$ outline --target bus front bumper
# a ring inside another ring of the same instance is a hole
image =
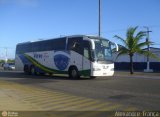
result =
[[[101,65],[96,65],[92,67],[91,74],[91,76],[113,76],[114,74],[114,64],[107,64],[109,65],[99,64]]]

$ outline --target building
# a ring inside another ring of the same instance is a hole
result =
[[[115,64],[115,70],[129,70],[129,64],[130,60],[129,55],[122,55],[120,56],[116,59],[118,52],[114,52],[116,53],[113,53],[113,57]],[[133,64],[134,70],[139,70],[141,71],[147,68],[147,57],[143,55],[141,55],[137,53],[135,53],[133,57]],[[153,71],[160,71],[160,61],[157,60],[153,58],[149,58],[150,65],[150,69],[153,69]],[[150,51],[156,55],[160,58],[160,48],[158,48],[150,47]],[[147,48],[143,49],[147,51]]]

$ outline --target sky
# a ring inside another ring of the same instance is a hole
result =
[[[4,59],[6,55],[6,49],[7,51],[7,58],[15,58],[15,52],[16,44],[21,42],[34,41],[41,39],[48,39],[63,36],[82,34],[89,35],[98,35],[98,0],[0,0],[0,59]],[[150,40],[155,43],[154,47],[160,48],[160,0],[102,0],[102,13],[101,26],[102,24],[101,32],[101,36],[106,38],[114,42],[119,43],[119,41],[113,35],[118,35],[125,38],[125,34],[127,29],[131,27],[139,26],[138,31],[146,31],[145,26],[149,27],[150,31],[152,31],[150,34]]]

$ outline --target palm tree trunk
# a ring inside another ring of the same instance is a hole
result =
[[[133,74],[133,55],[130,55],[130,74]]]

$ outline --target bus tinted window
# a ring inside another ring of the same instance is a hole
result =
[[[67,48],[68,50],[72,50],[78,53],[83,54],[82,46],[83,46],[82,42],[83,38],[81,37],[74,37],[72,38],[68,38],[68,44]]]
[[[36,42],[28,43],[17,45],[16,53],[19,54],[21,54],[27,52],[36,52],[43,51],[58,50],[65,50],[66,44],[66,38],[60,38],[58,39],[54,39],[50,40],[40,41]]]
[[[18,45],[16,51],[17,54],[19,54],[32,51],[31,49],[31,45],[29,44],[24,44],[22,45]]]
[[[53,40],[53,44],[52,42],[53,45],[50,46],[54,47],[51,49],[56,50],[65,50],[66,42],[66,38],[60,38],[62,39],[57,39]]]
[[[84,40],[83,43],[84,50],[83,51],[83,56],[90,60],[91,60],[91,43],[88,41]]]

